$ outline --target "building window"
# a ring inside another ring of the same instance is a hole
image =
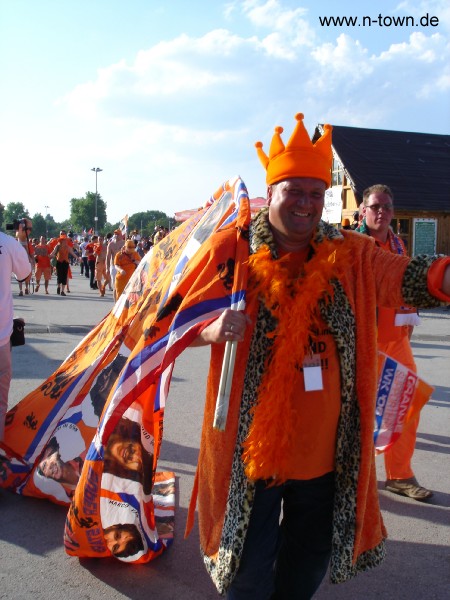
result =
[[[405,245],[409,255],[411,255],[412,244],[411,235],[412,234],[411,219],[409,218],[394,218],[391,223],[391,226],[394,232],[401,238]]]
[[[344,177],[344,173],[342,164],[340,161],[333,157],[332,170],[332,186],[343,185]]]

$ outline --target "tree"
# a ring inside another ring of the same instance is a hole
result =
[[[54,217],[49,214],[47,214],[45,219],[46,223],[46,227],[47,235],[48,239],[50,239],[58,236],[61,229],[61,228],[60,224],[55,222]]]
[[[42,235],[47,237],[47,228],[46,221],[41,213],[36,213],[32,218],[32,237],[39,239]]]
[[[109,232],[111,232],[111,233],[115,230],[119,228],[120,230],[120,223],[113,224],[113,223],[106,222],[104,226],[104,230],[103,231],[105,234]]]
[[[99,231],[103,231],[105,225],[107,220],[106,211],[106,204],[102,199],[100,195],[91,192],[87,192],[85,198],[71,198],[71,206],[70,223],[75,231],[81,232],[85,229],[87,230],[96,228]],[[96,206],[98,219],[97,223],[97,227],[95,227],[95,222]]]
[[[4,221],[4,215],[5,207],[0,201],[0,225],[1,227]]]
[[[63,230],[67,232],[68,234],[71,230],[73,233],[74,229],[71,219],[67,219],[59,223],[59,229],[60,231]]]
[[[30,218],[28,211],[25,207],[22,202],[10,202],[6,207],[4,214],[4,219],[5,223],[11,223],[15,220],[19,220],[24,217]]]
[[[165,227],[169,227],[169,219],[166,214],[160,211],[147,211],[135,213],[129,217],[128,224],[128,231],[139,230],[143,236],[152,236],[154,233],[155,226],[161,225]]]

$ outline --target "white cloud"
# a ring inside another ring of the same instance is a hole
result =
[[[267,55],[279,59],[294,61],[296,57],[296,52],[291,43],[287,43],[286,39],[278,32],[273,32],[262,39],[261,46],[265,51]]]
[[[137,51],[133,59],[119,61],[97,71],[96,79],[79,83],[57,102],[58,122],[70,127],[58,136],[58,127],[41,144],[38,131],[32,144],[27,143],[25,130],[18,138],[18,144],[4,166],[13,181],[20,179],[20,149],[27,146],[26,160],[34,163],[29,171],[42,188],[51,168],[52,185],[43,203],[57,206],[51,195],[80,196],[93,187],[90,168],[98,164],[103,169],[100,192],[108,204],[108,216],[114,221],[122,216],[124,203],[132,202],[132,212],[154,207],[154,198],[164,198],[164,208],[168,213],[202,203],[221,181],[240,172],[253,195],[264,193],[262,173],[254,154],[253,143],[260,138],[268,148],[274,125],[283,125],[288,136],[294,125],[294,113],[303,111],[309,131],[318,122],[370,127],[429,130],[429,123],[436,123],[435,113],[448,98],[450,83],[450,47],[441,30],[416,31],[402,42],[389,45],[374,53],[360,37],[361,30],[350,30],[325,43],[309,21],[305,9],[287,9],[280,0],[230,2],[225,9],[230,29],[216,28],[200,36],[182,34]],[[247,19],[239,34],[234,21],[238,17]],[[42,155],[51,167],[36,161]]]
[[[409,41],[397,44],[392,44],[387,51],[380,53],[380,60],[385,61],[391,61],[401,59],[405,57],[409,60],[432,63],[440,59],[442,52],[448,53],[448,46],[441,34],[437,33],[427,36],[421,32],[415,32],[410,35]]]
[[[358,40],[354,40],[349,36],[345,34],[341,34],[337,39],[335,44],[331,43],[322,44],[314,49],[311,53],[312,57],[322,69],[322,79],[324,84],[330,78],[338,77],[340,83],[346,82],[348,84],[356,83],[362,79],[370,76],[372,69],[370,57],[368,52]]]
[[[262,4],[257,0],[247,0],[242,3],[242,11],[249,19],[253,24],[259,26],[286,32],[290,33],[296,29],[301,18],[307,14],[308,9],[304,8],[288,9],[283,8],[282,4],[277,0],[268,0]]]
[[[137,53],[135,62],[130,65],[123,61],[98,71],[97,81],[81,84],[59,101],[66,104],[73,113],[82,117],[97,118],[101,107],[113,117],[125,117],[128,109],[136,116],[147,120],[153,118],[155,113],[165,112],[164,105],[169,109],[171,102],[180,107],[185,99],[188,115],[192,117],[195,112],[194,99],[207,100],[210,95],[219,97],[228,93],[231,88],[237,87],[247,64],[252,54],[258,51],[259,44],[255,38],[244,39],[225,30],[221,29],[212,31],[199,38],[192,38],[184,34],[172,40],[159,43],[147,50],[142,50]]]
[[[400,109],[398,101],[412,96],[425,97],[433,87],[445,91],[448,79],[445,65],[450,53],[444,37],[439,33],[414,32],[407,41],[394,44],[377,54],[371,54],[360,40],[349,34],[340,34],[334,42],[317,43],[317,36],[311,24],[305,19],[306,8],[287,9],[277,0],[248,0],[226,5],[226,13],[231,17],[239,10],[263,35],[243,37],[227,29],[215,29],[199,37],[184,35],[163,41],[137,53],[133,63],[122,61],[98,72],[98,79],[78,86],[63,99],[71,110],[83,118],[104,118],[131,124],[159,122],[189,132],[223,130],[226,122],[235,121],[237,127],[255,116],[254,105],[270,97],[274,114],[295,104],[294,113],[298,105],[325,106],[336,93],[345,105],[352,102],[355,110],[344,108],[343,115],[351,114],[352,120],[377,114],[381,119]],[[373,93],[375,87],[396,96],[388,100]],[[363,96],[367,108],[359,110],[362,88],[371,91]],[[398,10],[410,8],[404,3]],[[435,68],[440,63],[440,72]]]
[[[439,19],[439,24],[436,28],[430,27],[430,31],[436,29],[439,31],[444,30],[448,31],[450,28],[450,3],[446,0],[422,0],[418,2],[416,1],[406,0],[399,3],[395,9],[395,12],[401,12],[407,15],[414,16],[417,20],[427,15],[429,18],[436,17]]]
[[[414,32],[406,43],[392,45],[376,59],[379,69],[383,71],[387,69],[394,75],[399,91],[406,92],[409,97],[413,96],[423,99],[430,98],[433,91],[442,93],[449,89],[448,83],[450,76],[450,44],[441,34],[437,33],[427,36],[421,32]],[[401,93],[401,97],[406,98],[405,94]]]
[[[277,0],[268,0],[262,4],[257,0],[245,0],[242,4],[241,9],[246,18],[255,26],[262,29],[268,29],[272,32],[262,38],[261,45],[269,56],[287,60],[295,59],[298,48],[303,46],[312,47],[316,39],[314,30],[310,23],[302,17],[307,15],[309,9],[303,8],[287,9]]]
[[[334,43],[323,44],[312,51],[311,55],[318,65],[314,76],[308,80],[308,91],[312,93],[317,92],[319,97],[318,106],[323,107],[337,96],[337,103],[333,103],[330,112],[336,111],[340,124],[375,127],[382,126],[389,121],[396,121],[394,128],[416,129],[421,124],[410,118],[409,126],[401,124],[405,114],[409,116],[409,108],[416,97],[421,108],[426,108],[423,101],[431,99],[433,90],[436,95],[435,100],[447,91],[450,74],[450,47],[446,39],[439,32],[428,36],[422,32],[413,32],[405,42],[393,44],[378,54],[370,54],[361,42],[345,34],[341,34]],[[421,113],[425,119],[426,110]]]

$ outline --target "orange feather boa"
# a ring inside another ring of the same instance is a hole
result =
[[[289,256],[274,261],[267,246],[263,246],[249,258],[249,273],[252,284],[249,301],[262,300],[277,320],[277,330],[267,335],[275,340],[266,361],[265,370],[257,395],[257,402],[253,409],[253,418],[247,439],[243,443],[243,459],[247,477],[252,480],[262,479],[280,483],[288,479],[291,448],[291,441],[296,434],[297,412],[295,408],[301,374],[299,369],[308,350],[308,339],[312,334],[317,313],[319,298],[328,303],[333,297],[332,279],[340,279],[345,264],[350,258],[343,240],[335,241],[325,240],[317,244],[313,244],[314,254],[310,260],[304,263],[300,277],[290,280],[286,266]]]

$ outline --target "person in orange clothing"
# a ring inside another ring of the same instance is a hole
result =
[[[98,235],[93,235],[88,243],[85,248],[85,251],[88,262],[89,267],[90,287],[92,289],[98,289],[98,287],[95,278],[95,264],[96,260],[95,247],[98,242]]]
[[[119,298],[133,273],[139,264],[141,259],[135,248],[135,243],[131,240],[127,240],[122,248],[116,253],[114,260],[114,264],[116,268],[115,287],[116,292],[115,296],[117,300]]]
[[[43,275],[45,288],[45,293],[49,294],[48,288],[51,277],[52,271],[50,256],[51,251],[49,247],[45,236],[41,236],[39,243],[34,247],[36,266],[35,270],[36,284],[35,292],[39,292],[41,278]]]
[[[77,258],[73,250],[69,245],[67,236],[63,233],[58,239],[58,243],[54,248],[50,256],[52,257],[56,257],[57,289],[57,295],[66,296],[65,290],[68,286],[69,268],[70,270],[69,260],[69,256]]]
[[[415,447],[419,416],[403,431],[396,443],[384,454],[386,474],[386,480],[385,489],[394,493],[406,496],[419,501],[427,500],[433,496],[432,492],[420,485],[414,475],[411,464]],[[407,251],[401,239],[393,233],[389,225],[394,215],[394,200],[392,191],[387,185],[377,184],[366,189],[363,193],[363,222],[358,231],[365,233],[374,238],[376,244],[384,250],[395,254],[406,255]],[[410,341],[414,326],[420,324],[416,309],[402,307],[397,309],[378,307],[378,349],[401,363],[414,372],[417,370],[412,351]]]
[[[53,238],[47,244],[51,253],[54,249],[57,246],[60,241],[60,237],[65,238],[67,243],[68,247],[73,248],[73,240],[67,235],[67,231],[65,230],[61,230],[59,236],[59,237]]]
[[[95,262],[95,278],[99,292],[102,297],[105,295],[106,285],[110,283],[110,278],[107,272],[106,266],[106,262],[107,246],[104,242],[104,237],[99,235],[98,242],[94,246],[94,253],[96,257]]]
[[[125,242],[123,238],[122,232],[120,229],[116,229],[111,240],[109,241],[107,249],[106,260],[106,271],[109,278],[112,284],[113,289],[114,301],[117,301],[115,283],[116,269],[114,265],[114,259],[118,251],[124,246]]]
[[[286,146],[281,138],[283,127],[276,127],[267,157],[260,142],[254,144],[266,172],[268,206],[255,215],[242,235],[249,240],[248,275],[245,312],[228,308],[203,328],[191,346],[211,345],[211,359],[195,488],[189,511],[187,533],[192,529],[195,507],[199,516],[199,535],[206,566],[219,592],[230,600],[282,598],[312,599],[329,566],[331,581],[338,584],[383,561],[386,533],[379,508],[373,437],[377,372],[377,301],[384,306],[434,306],[450,299],[450,259],[432,257],[406,257],[385,252],[367,237],[345,229],[338,230],[321,221],[325,192],[331,183],[331,126],[323,125],[324,134],[313,144],[303,124],[303,114],[298,113],[296,126]],[[222,367],[226,342],[237,342],[225,434],[214,426],[217,398],[222,396]],[[233,277],[238,271],[234,262],[223,257],[236,255],[231,242],[237,239],[234,227],[217,231],[206,261],[222,272],[227,264]]]

